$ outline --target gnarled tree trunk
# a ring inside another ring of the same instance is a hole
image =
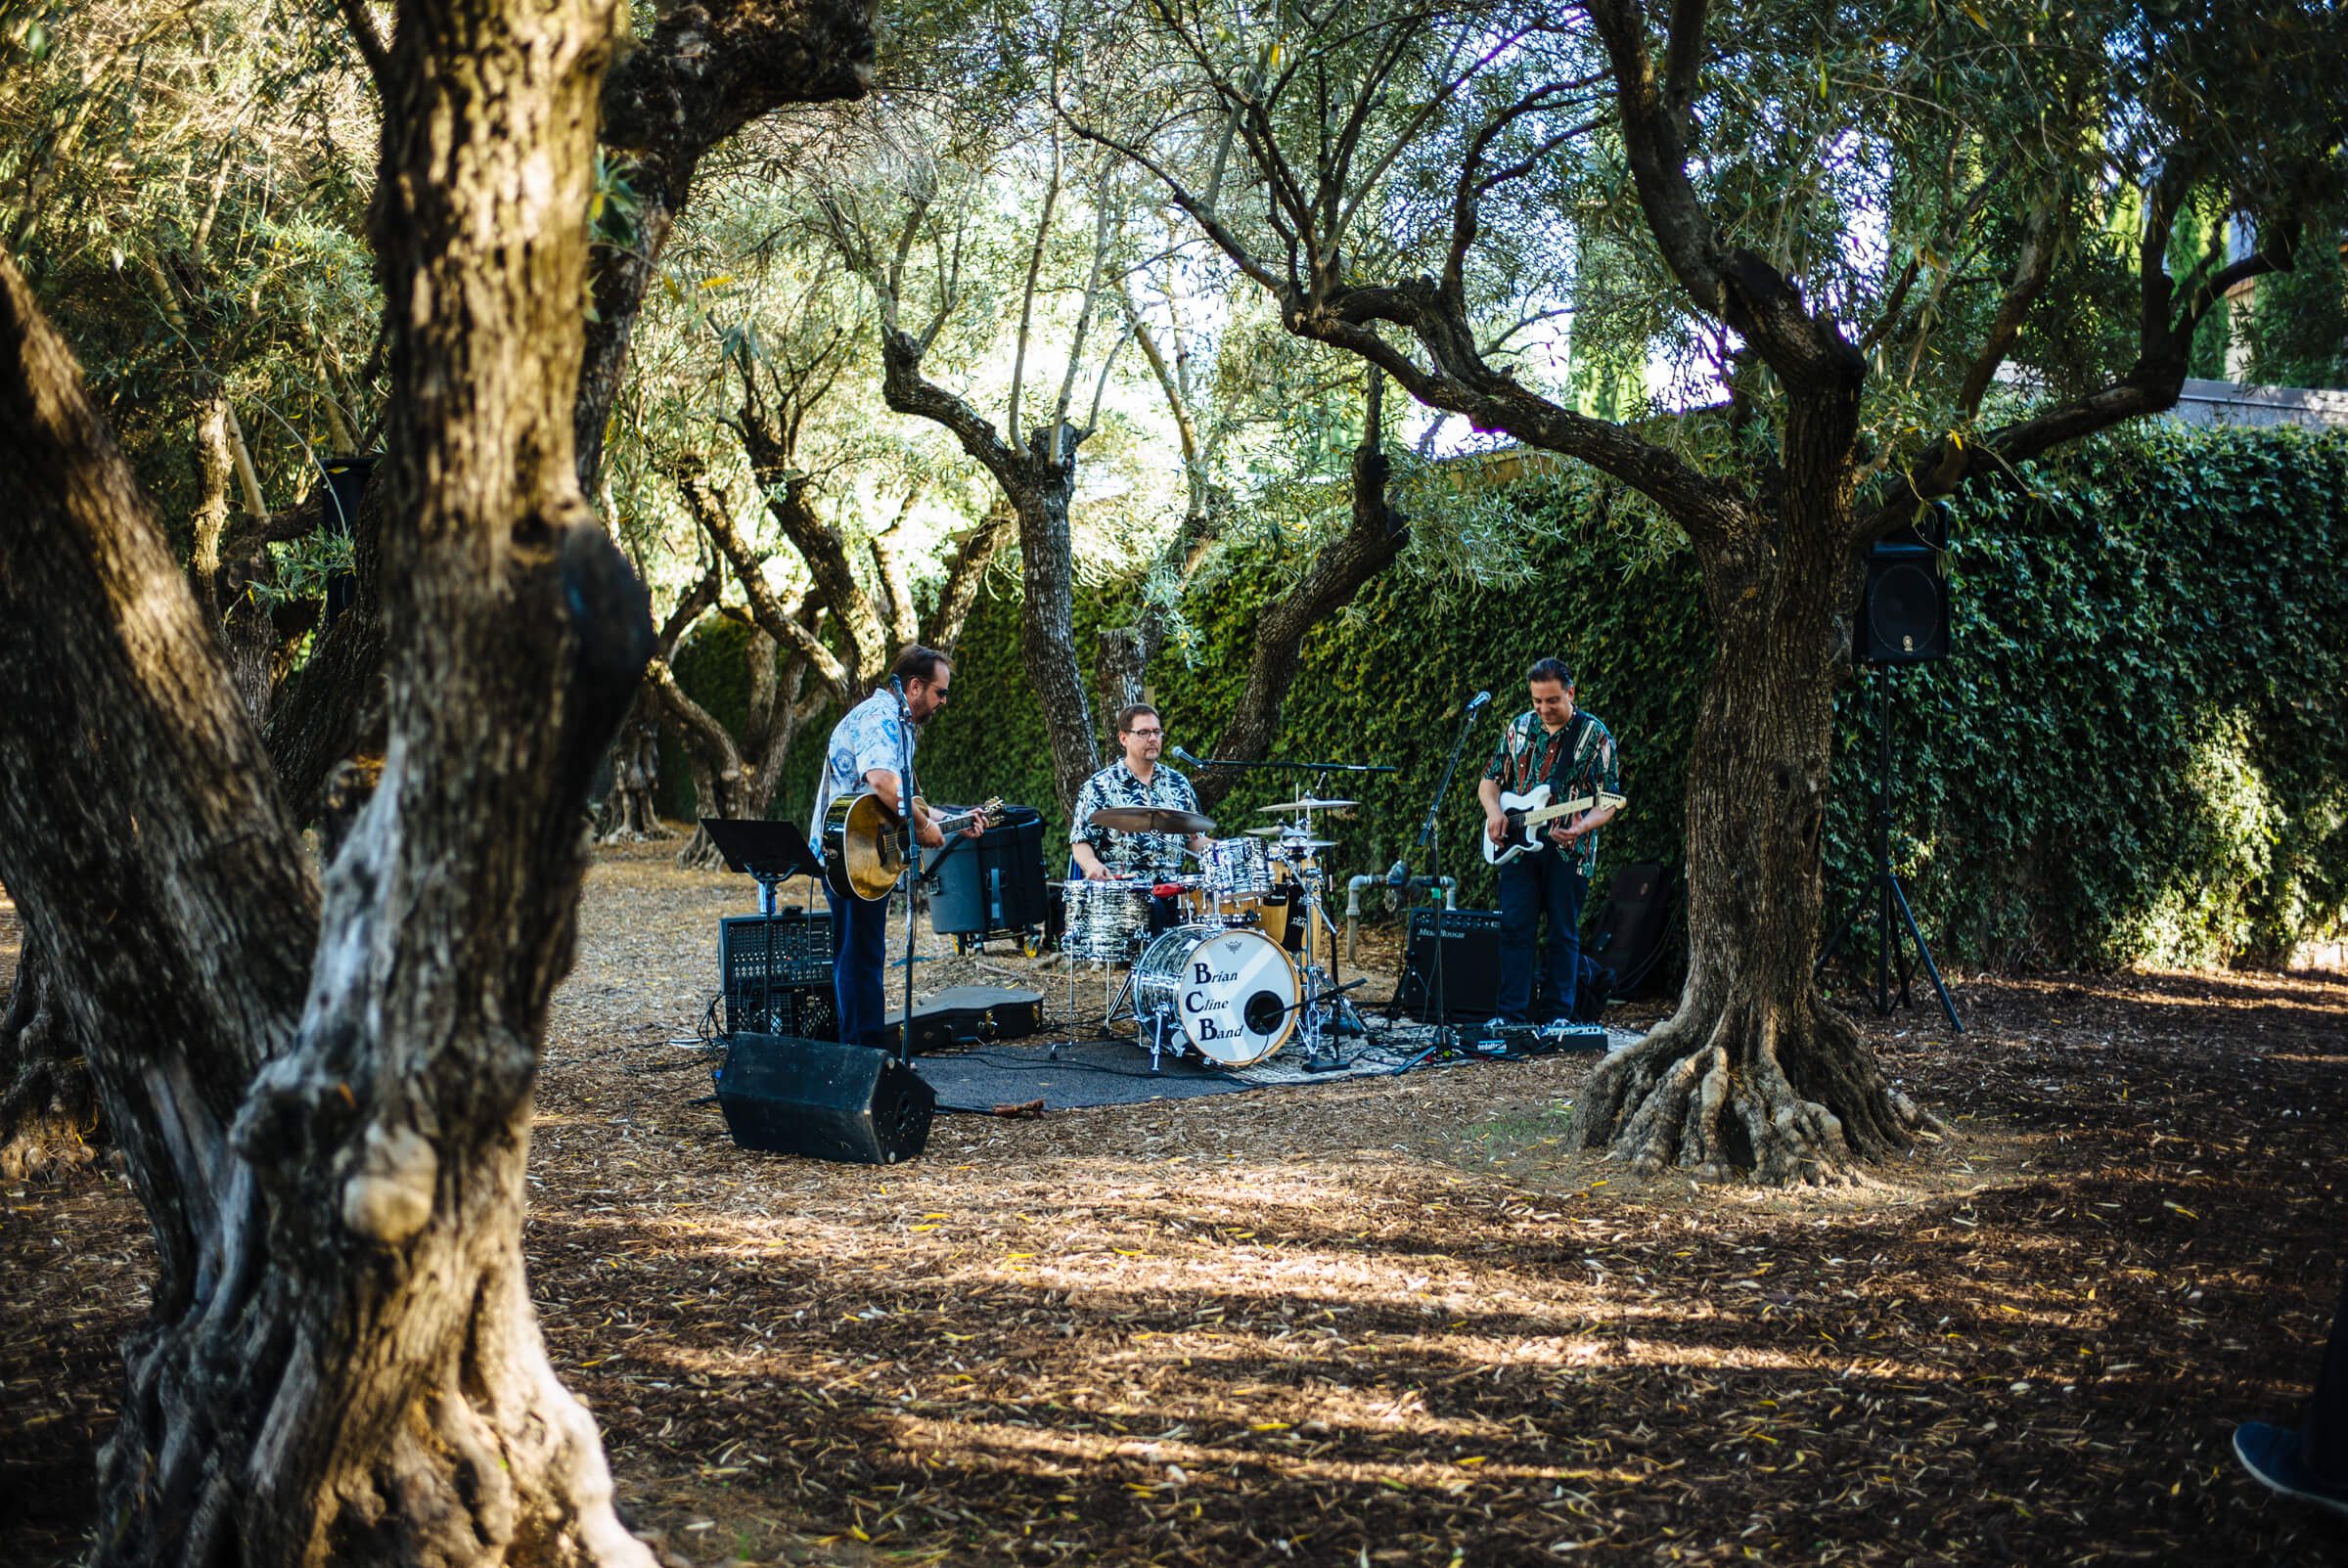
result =
[[[1282,707],[1299,670],[1302,641],[1313,627],[1350,602],[1359,590],[1395,560],[1409,540],[1407,517],[1387,503],[1389,464],[1381,449],[1382,373],[1370,371],[1365,428],[1352,456],[1351,518],[1345,532],[1325,544],[1291,591],[1258,611],[1249,671],[1238,704],[1212,749],[1217,758],[1251,761],[1264,759],[1277,738]],[[1211,769],[1195,782],[1202,807],[1211,809],[1238,781],[1233,770]]]
[[[120,1424],[102,1456],[98,1563],[651,1563],[618,1524],[593,1423],[553,1377],[523,1285],[519,1237],[532,1084],[549,993],[569,960],[587,782],[632,693],[653,639],[642,593],[579,493],[570,442],[597,90],[612,21],[609,0],[418,0],[400,7],[387,50],[360,7],[350,13],[383,93],[384,149],[375,221],[392,338],[391,470],[383,544],[390,646],[384,776],[329,871],[323,904],[216,642],[68,354],[0,256],[0,459],[19,503],[0,526],[0,661],[21,684],[0,713],[0,876],[40,913],[58,982],[158,1242],[152,1320],[129,1345]]]
[[[1821,849],[1830,762],[1833,691],[1848,666],[1846,605],[1856,601],[1856,559],[1815,530],[1785,530],[1799,542],[1705,561],[1705,592],[1720,638],[1688,758],[1687,820],[1691,977],[1674,1015],[1636,1045],[1603,1062],[1586,1089],[1578,1132],[1586,1148],[1608,1148],[1648,1172],[1679,1167],[1703,1180],[1828,1181],[1909,1146],[1914,1133],[1940,1125],[1890,1085],[1852,1022],[1819,996],[1812,977],[1823,906]]]
[[[1031,445],[1032,468],[1058,468],[1058,480],[1021,488],[1011,495],[1018,521],[1023,584],[1020,628],[1022,659],[1035,700],[1044,717],[1053,759],[1056,793],[1062,811],[1072,810],[1083,783],[1100,764],[1086,689],[1072,632],[1073,565],[1069,515],[1074,464],[1047,465],[1041,432]]]
[[[673,836],[657,816],[659,705],[656,694],[641,688],[610,754],[610,784],[596,815],[595,829],[599,842],[607,844],[652,841]]]

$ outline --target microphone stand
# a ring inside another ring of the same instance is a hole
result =
[[[915,829],[913,757],[913,723],[901,680],[892,674],[889,685],[896,697],[900,726],[900,850],[903,861],[899,883],[907,905],[906,942],[904,960],[904,1009],[900,1028],[899,1062],[910,1067],[915,951],[918,932],[915,890],[919,860]]]
[[[1470,701],[1463,716],[1448,762],[1418,835],[1418,844],[1429,851],[1429,884],[1439,900],[1441,887],[1439,816],[1465,746],[1466,737],[1481,704]],[[1408,1065],[1413,1065],[1436,1049],[1455,1049],[1458,1038],[1450,1020],[1444,980],[1445,906],[1438,901],[1435,907],[1433,968],[1433,1008],[1436,1014],[1434,1045]]]

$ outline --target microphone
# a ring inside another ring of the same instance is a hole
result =
[[[1205,766],[1199,759],[1189,752],[1182,745],[1176,744],[1169,747],[1172,754],[1179,760],[1197,766]]]
[[[1478,692],[1467,706],[1466,714],[1471,716],[1489,703],[1492,695],[1491,692],[1487,690]]]

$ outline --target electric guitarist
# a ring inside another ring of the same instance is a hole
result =
[[[811,816],[811,849],[821,858],[824,830],[834,797],[869,789],[893,816],[911,810],[915,841],[925,847],[941,847],[945,837],[919,799],[905,786],[914,752],[916,732],[947,701],[953,667],[943,652],[909,644],[895,659],[891,680],[845,713],[832,732]],[[869,901],[825,879],[831,913],[839,1042],[862,1045],[888,1026],[883,985],[889,904],[885,897]],[[982,817],[961,830],[976,837],[985,826]]]
[[[1501,805],[1503,793],[1523,794],[1546,783],[1560,801],[1585,794],[1601,801],[1597,808],[1547,826],[1541,850],[1517,855],[1498,869],[1500,915],[1499,985],[1491,1028],[1572,1018],[1580,962],[1579,924],[1589,878],[1596,862],[1599,831],[1620,807],[1603,796],[1620,794],[1615,740],[1601,720],[1576,708],[1574,676],[1557,657],[1541,657],[1529,667],[1527,678],[1531,708],[1507,724],[1479,785],[1487,839],[1498,846],[1509,843],[1510,825]],[[1540,920],[1549,922],[1541,971],[1546,981],[1545,1020],[1533,1016],[1533,981]]]

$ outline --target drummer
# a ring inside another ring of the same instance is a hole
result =
[[[1165,739],[1162,718],[1154,707],[1143,702],[1123,709],[1117,714],[1117,734],[1123,757],[1090,777],[1082,786],[1072,816],[1071,852],[1078,874],[1090,880],[1139,878],[1157,883],[1182,874],[1182,850],[1204,851],[1208,841],[1202,833],[1128,832],[1091,826],[1093,813],[1110,807],[1151,807],[1197,813],[1197,797],[1188,778],[1158,761]]]

